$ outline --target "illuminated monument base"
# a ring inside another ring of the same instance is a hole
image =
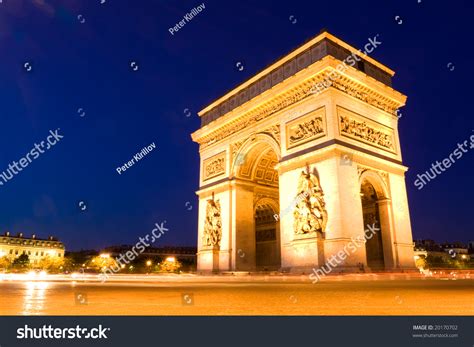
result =
[[[331,271],[396,271],[414,268],[413,245],[404,174],[407,169],[402,163],[396,110],[405,104],[406,97],[390,87],[393,71],[331,35],[323,33],[272,65],[200,112],[202,127],[191,136],[200,146],[201,167],[199,197],[198,241],[198,271],[262,271],[281,270],[307,273],[330,262],[335,265]],[[359,62],[353,67],[342,62],[350,54],[358,55]],[[324,82],[328,87],[316,92],[314,86]]]

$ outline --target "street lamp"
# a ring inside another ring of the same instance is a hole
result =
[[[150,260],[149,259],[146,263],[146,264],[149,268],[152,264],[152,261]]]
[[[176,261],[175,257],[167,257],[166,260],[168,262],[174,263]]]

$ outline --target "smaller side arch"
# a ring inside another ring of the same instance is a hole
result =
[[[391,202],[391,198],[387,184],[382,175],[374,170],[366,170],[360,175],[359,184],[361,188],[361,195],[362,209],[364,224],[364,230],[368,230],[366,246],[367,264],[372,271],[388,270],[394,268],[396,261],[396,255],[394,247],[395,238],[394,237],[394,227]]]
[[[374,188],[376,192],[378,200],[386,199],[390,199],[390,195],[388,187],[385,182],[381,175],[377,172],[373,170],[366,170],[360,175],[359,180],[359,186],[361,186],[365,180],[369,182]]]

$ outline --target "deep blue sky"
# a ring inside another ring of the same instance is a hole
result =
[[[201,1],[131,1],[119,0],[49,1],[4,0],[0,5],[0,172],[6,169],[9,163],[22,157],[48,135],[49,130],[60,128],[65,138],[0,188],[0,231],[34,233],[43,237],[53,234],[65,242],[68,249],[97,248],[113,244],[130,243],[150,232],[155,222],[167,221],[168,233],[160,240],[162,245],[194,245],[196,241],[198,172],[199,168],[198,146],[191,141],[190,134],[200,126],[197,112],[212,101],[325,28],[354,46],[361,47],[377,33],[383,43],[371,56],[396,71],[394,87],[409,96],[400,121],[400,134],[405,166],[409,166],[407,181],[414,238],[467,241],[473,237],[473,152],[467,153],[451,168],[419,192],[413,185],[416,174],[427,170],[433,162],[444,158],[473,133],[474,120],[472,108],[472,2],[454,0],[449,2],[429,0],[392,1],[229,1],[205,0],[205,10],[173,36],[167,31]],[[143,147],[153,142],[158,148],[120,177],[115,170]],[[78,206],[79,201],[86,201],[87,209],[83,213]],[[244,71],[237,71],[236,62],[243,62]],[[134,60],[139,68],[135,71],[129,66]],[[28,72],[23,66],[27,61],[33,68]],[[85,116],[79,117],[78,108],[84,108]],[[193,113],[189,118],[183,112],[187,108]],[[398,24],[394,16],[400,16],[403,24]],[[186,206],[188,200],[193,207],[189,212]],[[295,25],[289,20],[290,15],[296,18]],[[448,63],[456,67],[451,72]]]

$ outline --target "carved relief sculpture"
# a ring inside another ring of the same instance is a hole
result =
[[[321,117],[316,117],[308,121],[298,125],[294,132],[290,137],[290,144],[304,140],[315,136],[323,131],[322,125],[322,121]]]
[[[325,133],[325,112],[324,108],[322,108],[305,116],[296,119],[290,122],[286,125],[287,141],[287,147],[291,148],[323,136]]]
[[[280,126],[278,125],[274,125],[264,130],[264,133],[267,133],[271,135],[279,145],[280,143]]]
[[[393,136],[391,133],[390,129],[381,129],[382,126],[378,127],[370,125],[367,121],[356,119],[359,118],[350,116],[348,111],[338,109],[340,124],[340,130],[341,134],[355,139],[394,152]]]
[[[219,200],[214,200],[214,193],[211,199],[207,200],[206,213],[203,236],[202,243],[203,241],[203,247],[212,247],[219,248],[222,235],[222,227],[221,212],[221,208]]]
[[[320,185],[318,177],[314,174],[310,172],[308,167],[307,173],[303,172],[301,174],[298,183],[296,202],[294,212],[294,230],[295,234],[307,234],[317,232],[321,233],[321,236],[324,236],[328,216],[325,207],[324,195]]]
[[[206,160],[205,160],[203,164],[204,168],[204,180],[210,179],[210,178],[218,176],[225,173],[225,152],[221,153]]]

